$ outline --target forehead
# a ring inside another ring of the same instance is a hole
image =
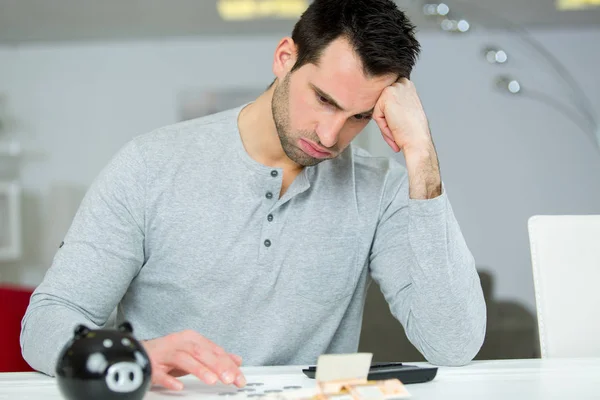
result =
[[[346,39],[336,39],[322,53],[317,65],[311,64],[304,65],[301,69],[305,69],[306,77],[310,83],[316,86],[337,101],[341,106],[350,111],[363,111],[368,110],[374,106],[384,88],[395,82],[396,76],[392,74],[381,76],[369,76],[365,75],[362,63]]]

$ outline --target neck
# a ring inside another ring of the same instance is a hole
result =
[[[249,156],[261,164],[271,167],[282,168],[289,171],[301,171],[303,167],[297,164],[287,157],[281,145],[273,117],[271,106],[275,84],[272,87],[262,94],[252,103],[242,109],[238,118],[238,127],[244,147]]]

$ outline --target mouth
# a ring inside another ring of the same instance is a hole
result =
[[[300,148],[306,153],[315,158],[322,159],[329,158],[331,155],[331,153],[321,148],[312,142],[305,139],[299,139],[298,143]]]

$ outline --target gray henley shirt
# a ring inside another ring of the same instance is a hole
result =
[[[130,320],[137,339],[149,339],[188,329],[195,330],[230,352],[242,355],[245,365],[313,364],[321,353],[344,353],[357,351],[366,291],[372,277],[380,286],[394,316],[401,322],[411,342],[432,364],[459,365],[469,362],[479,350],[485,334],[486,309],[473,257],[466,244],[445,193],[432,200],[409,200],[407,171],[391,158],[374,157],[352,145],[338,157],[304,169],[280,199],[283,170],[259,164],[246,153],[236,125],[240,107],[221,113],[168,126],[133,139],[118,152],[91,185],[42,283],[36,288],[22,322],[21,345],[24,357],[33,368],[54,376],[58,355],[78,323],[94,328],[102,327],[116,307],[117,321]]]

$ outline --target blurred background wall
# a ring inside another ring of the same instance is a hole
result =
[[[0,133],[0,179],[19,183],[22,250],[20,256],[0,262],[0,283],[35,287],[42,279],[87,187],[114,153],[132,137],[185,118],[188,100],[214,93],[240,91],[242,97],[263,91],[273,78],[271,67],[273,52],[280,38],[290,33],[294,20],[224,21],[216,14],[215,1],[80,2],[73,0],[48,2],[0,0],[0,120],[4,120]],[[561,63],[582,89],[590,112],[600,119],[600,10],[558,11],[552,2],[537,0],[526,3],[463,2],[448,3],[451,21],[469,21],[464,33],[440,29],[441,18],[425,17],[422,3],[413,1],[398,2],[417,24],[423,51],[412,77],[423,102],[439,154],[443,178],[456,215],[488,288],[489,303],[509,304],[527,326],[526,334],[511,339],[505,346],[526,342],[527,349],[515,356],[535,355],[535,306],[526,219],[535,214],[600,214],[600,151],[581,106],[580,96],[553,69],[551,63],[523,40],[523,29]],[[396,337],[378,293],[371,295],[364,331],[370,337],[388,334],[387,348]],[[395,156],[383,141],[373,123],[355,142],[375,154]],[[496,84],[501,76],[518,79],[523,95],[511,95]],[[485,57],[489,46],[506,51],[507,62],[492,64]],[[501,338],[512,320],[498,315]],[[584,115],[571,117],[556,106],[557,102]],[[499,358],[509,352],[491,352],[488,358]],[[527,88],[546,97],[526,96]],[[7,150],[17,142],[21,152]],[[398,349],[399,358],[409,350]],[[374,340],[361,346],[376,346]]]

